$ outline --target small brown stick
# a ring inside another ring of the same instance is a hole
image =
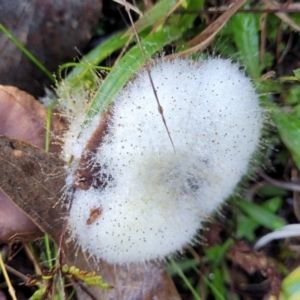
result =
[[[24,243],[24,248],[29,259],[32,263],[34,267],[35,271],[35,274],[40,275],[42,274],[42,271],[39,263],[34,255],[31,251],[26,243]]]
[[[228,21],[238,10],[244,3],[245,5],[246,0],[236,0],[222,15],[208,26],[198,35],[188,42],[187,41],[186,45],[192,47],[188,49],[179,53],[173,54],[168,56],[168,59],[172,59],[175,57],[180,58],[189,56],[194,53],[204,50],[208,46],[219,31],[225,26]]]
[[[163,113],[163,108],[160,103],[158,97],[151,74],[148,64],[145,67],[151,84],[156,101],[158,106],[158,110],[161,115],[162,119],[163,122],[167,132],[169,138],[175,153],[176,153],[175,147],[169,130]],[[146,60],[146,59],[140,40],[133,21],[130,11],[130,7],[129,9],[128,4],[125,0],[123,3],[127,12],[131,23],[133,28],[133,30],[137,40],[137,43],[139,47],[144,60]]]
[[[92,300],[96,300],[99,299],[95,297],[84,284],[85,283],[83,283],[80,281],[73,278],[71,281],[72,281],[74,286],[76,285],[80,286],[80,287]]]
[[[285,48],[282,53],[278,60],[278,64],[281,64],[284,60],[286,56],[289,52],[291,48],[292,47],[294,34],[292,33],[290,33],[289,36],[288,41]]]
[[[96,184],[98,186],[102,184],[101,182],[95,182],[95,178],[94,174],[99,170],[100,166],[96,166],[92,163],[92,159],[102,141],[104,136],[107,131],[108,123],[108,119],[111,115],[112,111],[112,105],[103,116],[99,124],[93,133],[92,137],[89,140],[84,149],[83,154],[80,159],[74,182],[72,187],[87,190],[92,184]],[[163,113],[163,108],[160,103],[158,97],[151,74],[150,70],[148,65],[145,65],[146,69],[153,91],[158,107],[158,111],[161,115],[163,122],[170,140],[175,153],[175,147]],[[130,21],[133,27],[134,33],[137,39],[138,44],[144,60],[146,60],[146,58],[141,45],[132,17],[130,13],[130,9],[125,1],[122,1],[125,7],[130,19]],[[121,1],[117,2],[120,3]]]
[[[7,271],[12,274],[20,278],[21,279],[25,282],[26,282],[31,278],[27,276],[18,271],[6,264],[4,264]]]
[[[295,216],[296,216],[299,222],[300,222],[300,196],[299,192],[295,191],[293,193],[293,204]],[[291,178],[292,182],[296,182],[299,181],[299,172],[297,168],[292,168],[291,173]]]
[[[0,268],[2,271],[4,277],[7,284],[9,293],[11,296],[13,300],[17,300],[16,296],[15,291],[12,285],[6,270],[4,263],[2,259],[2,255],[0,252]]]
[[[279,187],[283,188],[287,190],[293,191],[300,192],[300,184],[289,182],[280,181],[272,178],[265,174],[266,173],[260,172],[259,175],[264,179],[273,185]]]
[[[260,62],[262,63],[264,59],[266,46],[267,36],[266,30],[267,18],[268,14],[266,13],[264,13],[261,18],[260,21],[261,34],[260,37],[260,55],[259,53]]]
[[[102,117],[97,127],[93,133],[92,136],[87,143],[84,149],[83,153],[81,157],[78,165],[78,169],[75,176],[75,180],[73,186],[80,189],[87,190],[94,182],[95,178],[94,174],[98,171],[100,167],[95,166],[91,161],[98,148],[102,141],[107,131],[108,125],[108,119],[112,113],[112,105]],[[96,185],[101,185],[101,182],[97,182]]]
[[[264,9],[257,9],[253,8],[245,9],[240,9],[236,12],[238,13],[260,13],[258,14],[265,13],[298,13],[300,12],[300,8],[294,7],[296,8],[287,8],[281,7],[277,9],[268,9],[270,8]],[[228,8],[228,6],[224,6],[222,7],[213,8],[198,10],[186,10],[178,9],[178,10],[173,13],[175,14],[200,14],[198,15],[209,14],[222,13],[226,11]]]

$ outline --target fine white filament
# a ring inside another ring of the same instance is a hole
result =
[[[83,249],[96,259],[102,259],[114,264],[142,263],[146,261],[160,259],[181,249],[185,245],[193,240],[207,215],[211,215],[233,192],[241,177],[246,173],[250,161],[258,147],[263,120],[263,113],[251,81],[232,61],[219,58],[211,58],[206,60],[192,61],[187,59],[161,60],[155,62],[149,67],[163,112],[175,148],[173,148],[158,109],[157,103],[145,69],[141,70],[124,88],[115,99],[107,133],[93,158],[101,167],[97,174],[103,185],[75,192],[69,219],[69,230],[71,235]],[[91,224],[87,224],[91,211],[98,209],[99,214]],[[93,132],[92,124],[85,131],[88,136]]]

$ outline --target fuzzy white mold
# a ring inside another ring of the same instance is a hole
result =
[[[247,170],[249,162],[258,146],[263,122],[263,115],[254,87],[237,65],[228,60],[215,58],[196,62],[184,59],[156,61],[150,68],[155,87],[171,137],[174,143],[175,152],[169,139],[158,108],[145,68],[121,91],[114,101],[113,115],[109,120],[109,129],[94,158],[101,166],[98,176],[105,184],[103,188],[76,191],[74,197],[69,219],[69,228],[71,235],[83,249],[95,258],[118,264],[138,262],[142,263],[149,260],[160,259],[181,249],[186,244],[192,241],[206,216],[212,214],[225,199],[232,194],[235,187]],[[87,222],[93,211],[97,212],[93,222]]]

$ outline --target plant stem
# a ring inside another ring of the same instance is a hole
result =
[[[13,36],[10,32],[4,25],[0,23],[0,30],[17,46],[33,63],[48,76],[50,80],[54,83],[55,83],[55,79],[50,71],[29,51],[20,43],[18,39]]]

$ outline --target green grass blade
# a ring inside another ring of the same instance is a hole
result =
[[[299,79],[300,77],[300,68],[299,68],[295,70],[293,70],[293,71],[296,78]]]
[[[181,26],[187,28],[191,27],[193,23],[198,16],[197,14],[183,14],[183,15],[180,21]],[[204,0],[188,0],[185,9],[188,10],[194,11],[203,9],[204,4]]]
[[[46,127],[45,145],[45,151],[48,152],[49,152],[50,143],[51,135],[51,125],[53,109],[57,103],[58,102],[54,101],[48,106],[47,110]]]
[[[96,94],[87,114],[88,118],[95,116],[97,114],[101,114],[106,111],[113,98],[140,67],[144,63],[144,59],[137,45],[129,51],[126,54],[119,62],[117,66],[113,68]],[[181,32],[177,28],[169,27],[153,34],[141,41],[145,56],[146,59],[150,59],[152,55],[162,48],[164,46],[175,40],[181,36]]]
[[[272,230],[278,229],[283,227],[286,223],[280,218],[276,215],[272,213],[268,210],[263,207],[247,201],[242,199],[238,199],[238,202],[241,209],[249,216],[260,224]]]
[[[165,17],[170,10],[178,3],[178,0],[163,0],[158,2],[147,12],[135,23],[135,25],[137,32],[140,32],[150,26],[156,23]],[[126,32],[126,36],[133,32],[132,28]]]
[[[91,69],[96,66],[114,52],[124,46],[128,39],[129,38],[122,38],[124,31],[116,34],[111,37],[105,41],[95,48],[82,58],[82,64],[74,68],[68,75],[65,80],[67,84],[71,87],[76,87],[82,84],[82,81],[91,74]]]
[[[225,299],[222,294],[218,289],[206,276],[202,274],[202,276],[201,274],[203,280],[206,285],[210,288],[214,295],[216,300],[225,300]],[[219,276],[221,275],[219,272]]]
[[[172,258],[170,258],[170,262],[172,266],[179,276],[184,282],[193,295],[195,300],[201,300],[201,298],[199,294],[196,291],[191,284],[188,279]]]
[[[68,62],[70,63],[66,63],[60,66],[58,70],[58,74],[59,78],[63,78],[63,73],[62,75],[63,70],[70,68],[74,68],[81,67],[90,69],[95,70],[106,71],[110,71],[111,69],[111,67],[100,66],[96,66],[88,65],[87,63],[73,62]]]
[[[17,46],[33,63],[42,71],[47,75],[52,82],[55,82],[55,79],[51,72],[29,51],[19,42],[17,38],[14,37],[4,25],[0,23],[0,30]]]

